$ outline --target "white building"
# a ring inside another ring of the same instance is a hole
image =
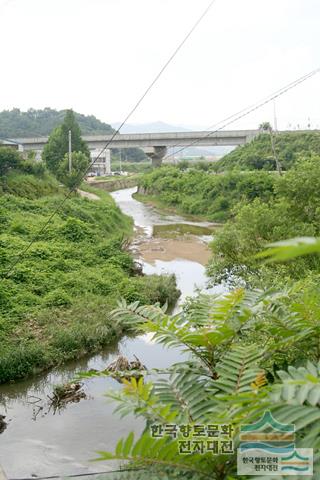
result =
[[[97,149],[95,150],[91,150],[90,152],[92,165],[89,173],[93,173],[96,175],[100,176],[111,175],[111,156],[110,149],[106,149],[102,154],[101,150]]]

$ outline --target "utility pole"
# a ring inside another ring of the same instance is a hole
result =
[[[263,122],[265,123],[261,124],[260,129],[262,131],[268,132],[270,136],[270,139],[273,156],[275,161],[277,170],[280,176],[282,175],[282,169],[280,161],[276,151],[274,133],[271,124],[268,122]]]
[[[71,174],[72,170],[72,133],[70,129],[69,131],[69,174]]]
[[[119,167],[120,169],[120,173],[122,173],[122,156],[121,147],[119,150],[119,155],[120,163]]]
[[[272,150],[273,154],[276,164],[277,169],[280,176],[282,175],[282,168],[276,151],[274,138],[274,134],[272,130],[271,125],[269,125],[269,131],[271,143]]]
[[[276,100],[274,99],[273,103],[274,113],[274,131],[276,132],[278,131],[277,122],[276,104]]]

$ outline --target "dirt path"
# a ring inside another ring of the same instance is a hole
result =
[[[77,191],[80,195],[81,196],[90,200],[94,200],[95,201],[100,200],[100,197],[97,195],[93,193],[83,191],[79,189]]]

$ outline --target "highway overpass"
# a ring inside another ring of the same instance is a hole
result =
[[[162,160],[166,153],[168,147],[186,147],[194,144],[197,146],[236,146],[244,144],[252,140],[259,132],[259,130],[223,130],[218,132],[201,131],[191,132],[150,133],[128,134],[116,134],[113,139],[111,135],[84,135],[83,138],[87,143],[90,150],[101,150],[108,142],[108,149],[119,148],[127,148],[138,147],[144,149],[147,155],[152,158],[153,164],[157,165],[161,164]],[[9,139],[22,146],[24,151],[31,150],[41,152],[49,137],[39,137],[37,138],[21,138]]]

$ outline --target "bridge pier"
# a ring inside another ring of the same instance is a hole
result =
[[[153,147],[144,147],[143,149],[146,154],[152,161],[152,165],[153,167],[157,167],[161,166],[163,158],[164,158],[167,152],[167,147],[165,146],[157,146]]]

